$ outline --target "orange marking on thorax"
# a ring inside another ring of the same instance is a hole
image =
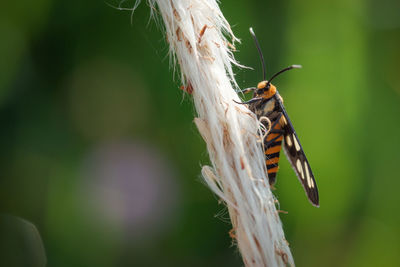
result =
[[[275,86],[271,84],[270,87],[270,89],[265,91],[263,97],[266,98],[270,98],[276,94],[276,88]]]
[[[266,87],[267,81],[262,81],[258,83],[257,88],[258,89],[262,89]]]
[[[281,145],[278,145],[267,149],[266,152],[266,154],[271,154],[275,153],[280,152],[281,148]]]
[[[270,83],[270,88],[267,90],[265,90],[263,95],[261,96],[264,98],[270,98],[275,95],[277,91],[275,86],[271,84]],[[262,89],[266,87],[268,83],[268,81],[262,81],[258,83],[257,88],[258,89]]]
[[[274,167],[267,170],[267,173],[274,173],[278,172],[279,166],[275,167]]]

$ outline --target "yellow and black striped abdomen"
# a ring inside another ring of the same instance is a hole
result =
[[[279,168],[278,163],[279,163],[281,147],[282,143],[283,136],[282,133],[275,133],[273,130],[281,131],[281,127],[280,123],[276,123],[272,130],[271,131],[267,136],[264,142],[265,146],[265,153],[266,163],[269,180],[270,185],[274,184],[276,180],[276,172],[277,174]],[[274,123],[271,124],[274,125]]]

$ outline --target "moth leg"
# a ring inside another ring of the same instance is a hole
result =
[[[256,90],[258,88],[252,87],[248,88],[247,88],[240,90],[235,90],[236,93],[241,93],[245,94],[252,91]]]
[[[267,133],[272,132],[273,132],[274,128],[280,120],[283,114],[281,113],[279,113],[279,114],[275,120],[276,121],[272,124],[271,125],[271,120],[267,117],[266,116],[262,116],[259,120],[261,122],[263,122],[263,119],[267,121],[269,125],[269,129],[268,129]]]
[[[263,99],[262,97],[257,97],[259,98],[254,98],[249,100],[245,102],[238,102],[234,100],[233,101],[238,104],[251,104],[259,101]]]

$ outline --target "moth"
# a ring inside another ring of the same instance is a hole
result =
[[[283,104],[283,100],[276,87],[270,82],[276,77],[282,73],[292,69],[301,68],[301,65],[292,65],[274,74],[270,79],[266,80],[265,73],[265,62],[257,39],[252,28],[249,29],[254,40],[261,58],[263,69],[263,81],[259,82],[257,87],[247,88],[238,92],[246,93],[253,92],[253,98],[248,101],[238,104],[247,104],[249,108],[258,118],[267,130],[267,134],[264,139],[265,158],[269,182],[271,186],[275,184],[278,170],[278,165],[280,158],[280,153],[283,141],[283,149],[298,178],[302,184],[309,200],[313,205],[319,207],[319,198],[318,191],[314,176],[294,128],[291,122]]]

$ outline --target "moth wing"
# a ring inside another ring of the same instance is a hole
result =
[[[299,140],[292,124],[282,104],[279,100],[281,106],[284,119],[283,118],[284,139],[283,137],[284,143],[283,149],[288,159],[298,178],[302,184],[305,191],[310,202],[315,206],[319,207],[319,196],[317,187],[315,179],[309,164]]]

